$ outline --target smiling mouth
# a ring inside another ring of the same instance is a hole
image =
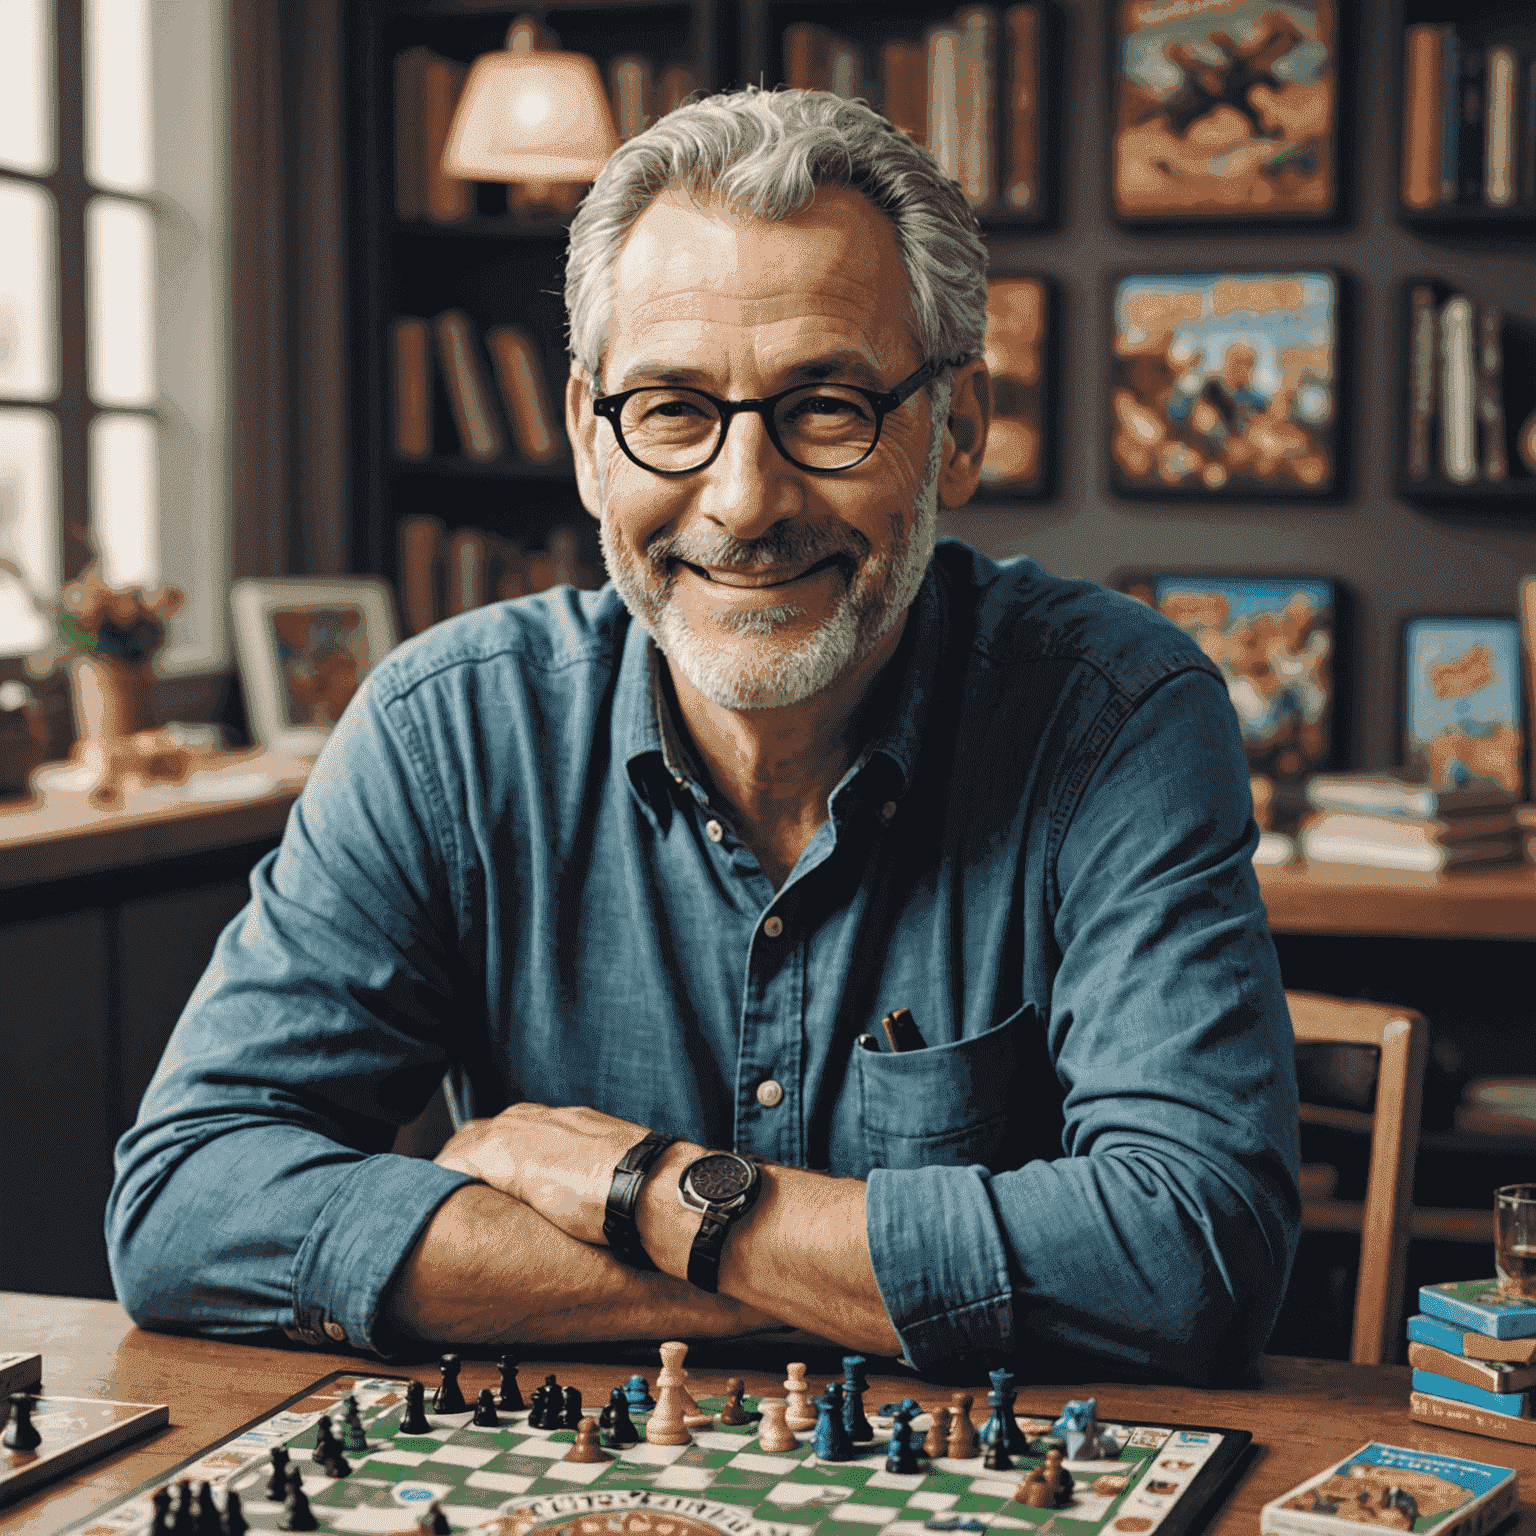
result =
[[[770,590],[784,587],[799,582],[841,563],[843,556],[835,554],[826,557],[791,576],[781,577],[770,574],[762,575],[739,571],[722,571],[717,574],[702,566],[686,561],[678,561],[696,575],[714,584],[740,590]]]

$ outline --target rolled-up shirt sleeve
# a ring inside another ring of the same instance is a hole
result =
[[[455,853],[450,826],[405,712],[387,708],[374,677],[360,690],[327,744],[293,813],[281,846],[253,869],[249,904],[221,935],[212,961],[184,1011],[132,1128],[120,1141],[105,1229],[118,1296],[136,1321],[151,1328],[239,1335],[281,1330],[304,1342],[391,1351],[379,1325],[380,1299],[433,1212],[466,1178],[425,1161],[390,1154],[394,1132],[423,1109],[451,1056],[444,1032],[463,1011],[470,992],[458,975]]]
[[[1076,802],[1046,872],[1054,881],[1054,936],[1060,957],[1044,1027],[1064,1096],[1063,1157],[993,1174],[981,1166],[873,1171],[867,1186],[867,1227],[877,1283],[910,1362],[922,1370],[962,1361],[1012,1359],[1026,1374],[1044,1356],[1089,1354],[1111,1370],[1202,1382],[1241,1377],[1262,1349],[1282,1300],[1298,1226],[1296,1087],[1289,1017],[1251,861],[1256,835],[1237,722],[1219,681],[1202,671],[1187,669],[1154,687],[1125,718]]]

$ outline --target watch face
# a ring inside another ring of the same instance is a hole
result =
[[[725,1203],[740,1195],[752,1184],[755,1171],[750,1164],[731,1154],[718,1154],[701,1159],[688,1169],[689,1188],[694,1195],[712,1205]]]

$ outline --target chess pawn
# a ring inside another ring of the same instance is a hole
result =
[[[226,1492],[222,1526],[223,1536],[243,1536],[250,1528],[243,1514],[240,1496],[235,1490],[230,1489]]]
[[[1040,1469],[1045,1483],[1050,1492],[1052,1507],[1063,1508],[1070,1502],[1074,1487],[1074,1480],[1063,1464],[1064,1458],[1060,1448],[1053,1445],[1047,1451]]]
[[[611,1390],[609,1402],[599,1415],[599,1429],[606,1432],[608,1445],[621,1450],[638,1442],[639,1435],[630,1417],[629,1403],[623,1388],[617,1386]]]
[[[482,1388],[479,1393],[471,1424],[477,1427],[497,1427],[499,1423],[494,1395],[490,1388]]]
[[[286,1493],[288,1465],[288,1452],[283,1446],[273,1446],[269,1452],[271,1465],[265,1494],[269,1502],[281,1503],[285,1499]]]
[[[1030,1471],[1025,1478],[1016,1488],[1012,1496],[1014,1500],[1036,1508],[1051,1508],[1052,1497],[1051,1492],[1045,1481],[1042,1468],[1038,1466]]]
[[[517,1381],[518,1363],[512,1355],[505,1355],[498,1361],[499,1381],[499,1391],[496,1398],[496,1407],[504,1411],[514,1412],[523,1411],[525,1407]]]
[[[42,1437],[31,1420],[36,1401],[35,1395],[23,1392],[10,1394],[11,1421],[3,1436],[3,1445],[8,1449],[16,1451],[29,1451],[35,1449],[41,1442]]]
[[[317,1439],[310,1458],[316,1464],[323,1463],[329,1456],[333,1448],[337,1443],[334,1435],[332,1421],[329,1415],[322,1414],[317,1421]]]
[[[673,1341],[660,1344],[659,1351],[663,1365],[657,1381],[657,1399],[647,1423],[645,1439],[649,1444],[680,1445],[689,1443],[692,1438],[685,1422],[685,1401],[691,1401],[683,1390],[684,1375],[682,1363],[687,1353],[687,1344]]]
[[[169,1518],[172,1496],[169,1486],[162,1486],[151,1495],[151,1503],[153,1511],[150,1536],[172,1536]]]
[[[320,1465],[326,1476],[332,1479],[341,1479],[350,1475],[351,1467],[344,1455],[340,1442],[333,1442],[326,1457]]]
[[[726,1384],[725,1401],[718,1416],[719,1424],[733,1426],[745,1425],[751,1421],[743,1405],[744,1385],[741,1378],[728,1378]]]
[[[448,1353],[441,1356],[439,1364],[441,1381],[433,1396],[433,1411],[439,1414],[457,1414],[466,1411],[467,1406],[458,1382],[461,1363],[457,1354]]]
[[[931,1460],[936,1460],[947,1456],[951,1411],[948,1407],[940,1407],[931,1417],[931,1422],[923,1443],[923,1452]]]
[[[348,1395],[343,1402],[343,1410],[341,1442],[343,1448],[355,1455],[363,1454],[369,1449],[364,1428],[361,1421],[357,1402],[354,1396]]]
[[[818,1417],[810,1406],[806,1364],[797,1362],[788,1364],[786,1378],[782,1385],[786,1395],[786,1424],[791,1430],[800,1431],[814,1429]]]
[[[452,1528],[439,1501],[433,1501],[418,1522],[418,1530],[428,1536],[449,1536]]]
[[[612,1458],[599,1445],[597,1418],[584,1415],[577,1424],[574,1442],[563,1459],[568,1462],[587,1463],[607,1461]]]
[[[578,1388],[571,1386],[564,1389],[563,1409],[558,1420],[558,1427],[574,1430],[578,1429],[583,1417],[581,1394]]]
[[[431,1433],[431,1425],[425,1414],[425,1390],[421,1382],[413,1381],[407,1385],[405,1403],[398,1432],[403,1435],[425,1435]]]
[[[288,1471],[284,1508],[278,1522],[278,1528],[287,1531],[312,1531],[318,1529],[318,1523],[310,1508],[307,1496],[303,1489],[299,1468],[293,1465]]]
[[[948,1459],[961,1460],[975,1458],[979,1449],[976,1434],[969,1414],[974,1400],[970,1394],[957,1392],[952,1395],[951,1406],[951,1422],[947,1450]]]
[[[629,1377],[623,1387],[631,1413],[647,1412],[655,1408],[655,1401],[651,1394],[649,1386],[644,1376],[637,1373]]]
[[[204,1479],[197,1485],[196,1505],[193,1529],[195,1536],[223,1536],[222,1526],[218,1509],[214,1501],[211,1483]]]
[[[784,1399],[760,1398],[758,1404],[760,1419],[758,1442],[761,1450],[770,1454],[779,1454],[797,1449],[800,1442],[787,1423],[787,1404]]]

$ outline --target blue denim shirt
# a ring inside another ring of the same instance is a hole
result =
[[[1086,1351],[1102,1369],[1212,1380],[1244,1369],[1264,1344],[1282,1294],[1297,1230],[1297,1119],[1290,1025],[1250,858],[1256,836],[1236,720],[1216,672],[1182,632],[1132,600],[944,541],[910,613],[875,736],[829,797],[828,817],[777,891],[674,747],[655,685],[652,645],[613,592],[558,591],[473,612],[400,647],[367,680],[324,749],[278,848],[252,871],[250,904],[223,934],[119,1153],[106,1226],[119,1296],[145,1326],[236,1335],[273,1329],[390,1353],[380,1300],[425,1223],[463,1176],[388,1150],[450,1068],[466,1108],[485,1115],[518,1100],[589,1106],[710,1145],[867,1180],[867,1233],[880,1292],[910,1363],[933,1372]],[[926,1049],[873,1053],[855,1041],[898,1006],[910,1007]],[[769,1106],[756,1093],[771,1078],[784,1094]]]

